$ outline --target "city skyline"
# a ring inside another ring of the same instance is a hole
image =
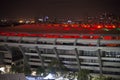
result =
[[[0,3],[0,8],[1,12],[0,17],[29,17],[42,16],[59,17],[57,18],[61,17],[70,18],[68,17],[73,18],[83,18],[89,16],[96,16],[104,12],[109,12],[114,14],[118,16],[120,16],[120,10],[119,6],[120,7],[119,3],[120,1],[118,0],[90,0],[92,1],[86,0],[35,0],[37,1],[31,0],[22,0],[18,1],[14,0],[10,1],[11,0],[2,0]]]

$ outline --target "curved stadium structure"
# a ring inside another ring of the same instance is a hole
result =
[[[90,70],[91,74],[95,75],[99,74],[103,74],[109,76],[117,78],[120,78],[120,29],[120,25],[116,24],[117,25],[111,24],[26,24],[24,25],[17,26],[13,27],[10,27],[0,28],[0,45],[1,61],[4,62],[0,64],[10,65],[13,63],[19,66],[23,66],[23,63],[26,62],[31,66],[31,69],[34,69],[40,66],[45,67],[46,67],[50,64],[52,59],[55,58],[59,61],[70,70],[75,70],[86,69]]]

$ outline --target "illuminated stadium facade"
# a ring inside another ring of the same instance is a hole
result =
[[[55,58],[64,64],[64,66],[65,66],[71,70],[74,70],[87,69],[91,71],[91,74],[102,74],[114,77],[119,78],[120,72],[120,27],[119,25],[107,24],[29,24],[25,25],[22,25],[14,27],[10,27],[2,28],[0,30],[0,51],[2,58],[3,64],[7,65],[11,65],[13,61],[16,65],[22,66],[22,65],[25,61],[30,65],[32,70],[33,69],[39,67],[39,66],[46,67],[48,66],[53,58]]]

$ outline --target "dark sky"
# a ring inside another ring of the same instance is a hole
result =
[[[47,15],[51,17],[82,17],[91,16],[95,16],[103,12],[109,12],[114,14],[120,16],[120,0],[0,0],[0,17],[4,17],[2,16],[9,17],[18,17],[22,16],[27,17],[42,16],[46,16]]]

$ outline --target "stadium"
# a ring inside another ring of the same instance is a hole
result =
[[[61,62],[66,67],[70,70],[75,71],[82,69],[86,69],[89,70],[92,75],[97,75],[101,74],[112,77],[116,78],[120,78],[120,29],[120,25],[118,24],[53,24],[51,23],[45,24],[40,23],[42,24],[26,24],[17,26],[5,27],[4,28],[0,27],[0,50],[1,62],[0,64],[5,65],[7,65],[12,66],[10,65],[14,63],[14,64],[19,66],[23,66],[23,62],[29,64],[31,69],[35,69],[40,66],[46,68],[51,62],[54,58]]]

